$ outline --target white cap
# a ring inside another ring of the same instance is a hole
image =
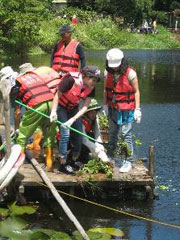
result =
[[[121,50],[117,48],[112,48],[114,49],[111,49],[107,52],[106,57],[106,58],[108,62],[108,66],[112,68],[115,68],[121,65],[122,59],[124,58],[124,54]]]
[[[0,70],[0,75],[1,81],[12,76],[14,73],[13,69],[9,66],[7,66],[3,68]]]

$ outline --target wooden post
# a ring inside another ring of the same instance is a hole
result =
[[[1,115],[0,120],[0,125],[4,125],[3,117],[4,113],[3,115],[4,111],[4,106],[3,102],[0,102],[0,117]],[[0,101],[1,101],[1,100],[0,99]]]
[[[73,222],[77,229],[80,233],[82,236],[84,240],[90,240],[88,236],[83,228],[71,211],[70,209],[65,202],[61,197],[60,195],[48,177],[39,164],[35,159],[31,157],[31,154],[28,150],[27,152],[27,156],[31,162],[35,169],[43,180],[47,185],[55,198],[59,204],[60,204],[64,211],[72,222]]]
[[[7,152],[6,157],[6,159],[8,159],[10,155],[11,151],[11,142],[10,131],[11,127],[10,124],[10,105],[9,94],[4,100],[4,107],[5,123],[5,131],[6,147]]]
[[[152,178],[154,178],[154,170],[155,172],[154,167],[154,147],[155,146],[151,145],[149,147],[149,173]]]

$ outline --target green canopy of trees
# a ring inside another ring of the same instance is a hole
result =
[[[39,31],[41,27],[41,23],[50,19],[55,18],[56,13],[52,11],[52,0],[0,0],[0,51],[4,50],[8,53],[16,53],[20,54],[26,51],[27,52],[30,48],[38,43]],[[134,22],[135,26],[141,24],[143,19],[152,20],[158,17],[158,23],[167,23],[168,14],[166,13],[180,7],[180,3],[179,0],[175,1],[169,0],[85,0],[68,0],[68,6],[74,7],[86,10],[91,10],[96,11],[100,14],[113,16],[111,18],[123,17],[125,24]]]

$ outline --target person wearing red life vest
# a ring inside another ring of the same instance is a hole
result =
[[[81,44],[76,40],[75,39],[71,39],[72,33],[72,28],[68,25],[63,25],[60,29],[61,40],[57,43],[55,45],[53,52],[51,56],[51,67],[58,72],[60,76],[63,76],[65,73],[70,72],[78,72],[79,70],[79,66],[80,64],[80,71],[85,65],[85,56],[84,51]]]
[[[25,104],[30,107],[47,115],[49,115],[51,111],[52,103],[58,85],[60,81],[59,75],[56,71],[51,68],[43,66],[41,67],[35,68],[29,63],[25,63],[19,67],[21,73],[17,76],[16,81],[17,83],[15,88],[16,90],[16,99],[21,100]],[[50,151],[52,145],[54,140],[55,134],[55,124],[51,124],[49,127],[49,121],[45,118],[28,109],[27,109],[24,114],[21,122],[19,128],[19,132],[18,137],[16,142],[21,145],[23,149],[25,148],[28,140],[37,129],[41,128],[43,132],[44,136],[44,143],[46,154],[46,162],[47,170],[52,170],[52,151]],[[19,113],[19,117],[16,113],[16,118],[20,117],[20,111]],[[19,109],[16,107],[16,111]],[[40,139],[37,140],[40,141]]]
[[[105,83],[104,94],[104,100],[105,104],[104,107],[104,111],[108,114],[109,122],[109,143],[108,156],[113,158],[114,154],[114,150],[116,149],[117,145],[118,138],[120,138],[127,144],[129,155],[123,162],[120,172],[126,172],[130,171],[132,167],[133,157],[132,127],[134,119],[138,123],[140,123],[142,114],[141,115],[140,102],[140,93],[138,84],[138,80],[136,72],[133,68],[129,66],[124,56],[124,54],[121,50],[117,48],[113,48],[108,51],[106,57]]]
[[[73,17],[72,15],[71,24],[75,24],[74,25],[78,24],[78,19],[76,15],[74,13]]]
[[[100,144],[100,142],[103,142],[102,139],[99,127],[99,122],[98,113],[102,108],[98,103],[96,99],[92,98],[87,111],[83,116],[82,119],[83,125],[83,129],[84,133],[93,137],[98,142],[93,142],[91,141],[87,138],[83,137],[83,142],[82,140],[83,145],[79,161],[82,162],[86,159],[87,159],[87,152],[91,152],[92,155],[99,158],[100,159],[104,162],[106,163],[110,162],[106,154],[105,148],[104,148],[103,144]],[[83,151],[84,149],[84,153]]]
[[[96,83],[100,80],[100,71],[98,67],[94,66],[87,66],[83,68],[82,72],[71,72],[62,77],[59,85],[59,89],[54,98],[52,110],[50,116],[50,122],[54,121],[58,119],[59,121],[63,123],[60,127],[59,125],[61,136],[59,144],[60,162],[60,171],[67,173],[73,173],[72,169],[68,169],[66,164],[67,154],[67,150],[70,134],[69,128],[71,126],[81,132],[82,132],[82,123],[80,117],[86,112],[91,99],[95,94],[95,87]],[[72,161],[76,161],[79,156],[81,150],[82,140],[82,135],[72,131],[71,141],[72,145]],[[79,109],[79,103],[84,99],[84,103],[81,109]]]

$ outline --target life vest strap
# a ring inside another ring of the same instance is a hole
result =
[[[79,61],[79,59],[74,57],[70,57],[65,55],[56,55],[56,57],[59,57],[70,60],[74,60]]]
[[[33,95],[27,99],[24,103],[24,104],[28,105],[29,102],[33,99],[37,97],[45,94],[51,92],[48,90],[46,91],[45,91],[38,93],[35,95]],[[46,100],[46,99],[45,98],[45,100]]]

